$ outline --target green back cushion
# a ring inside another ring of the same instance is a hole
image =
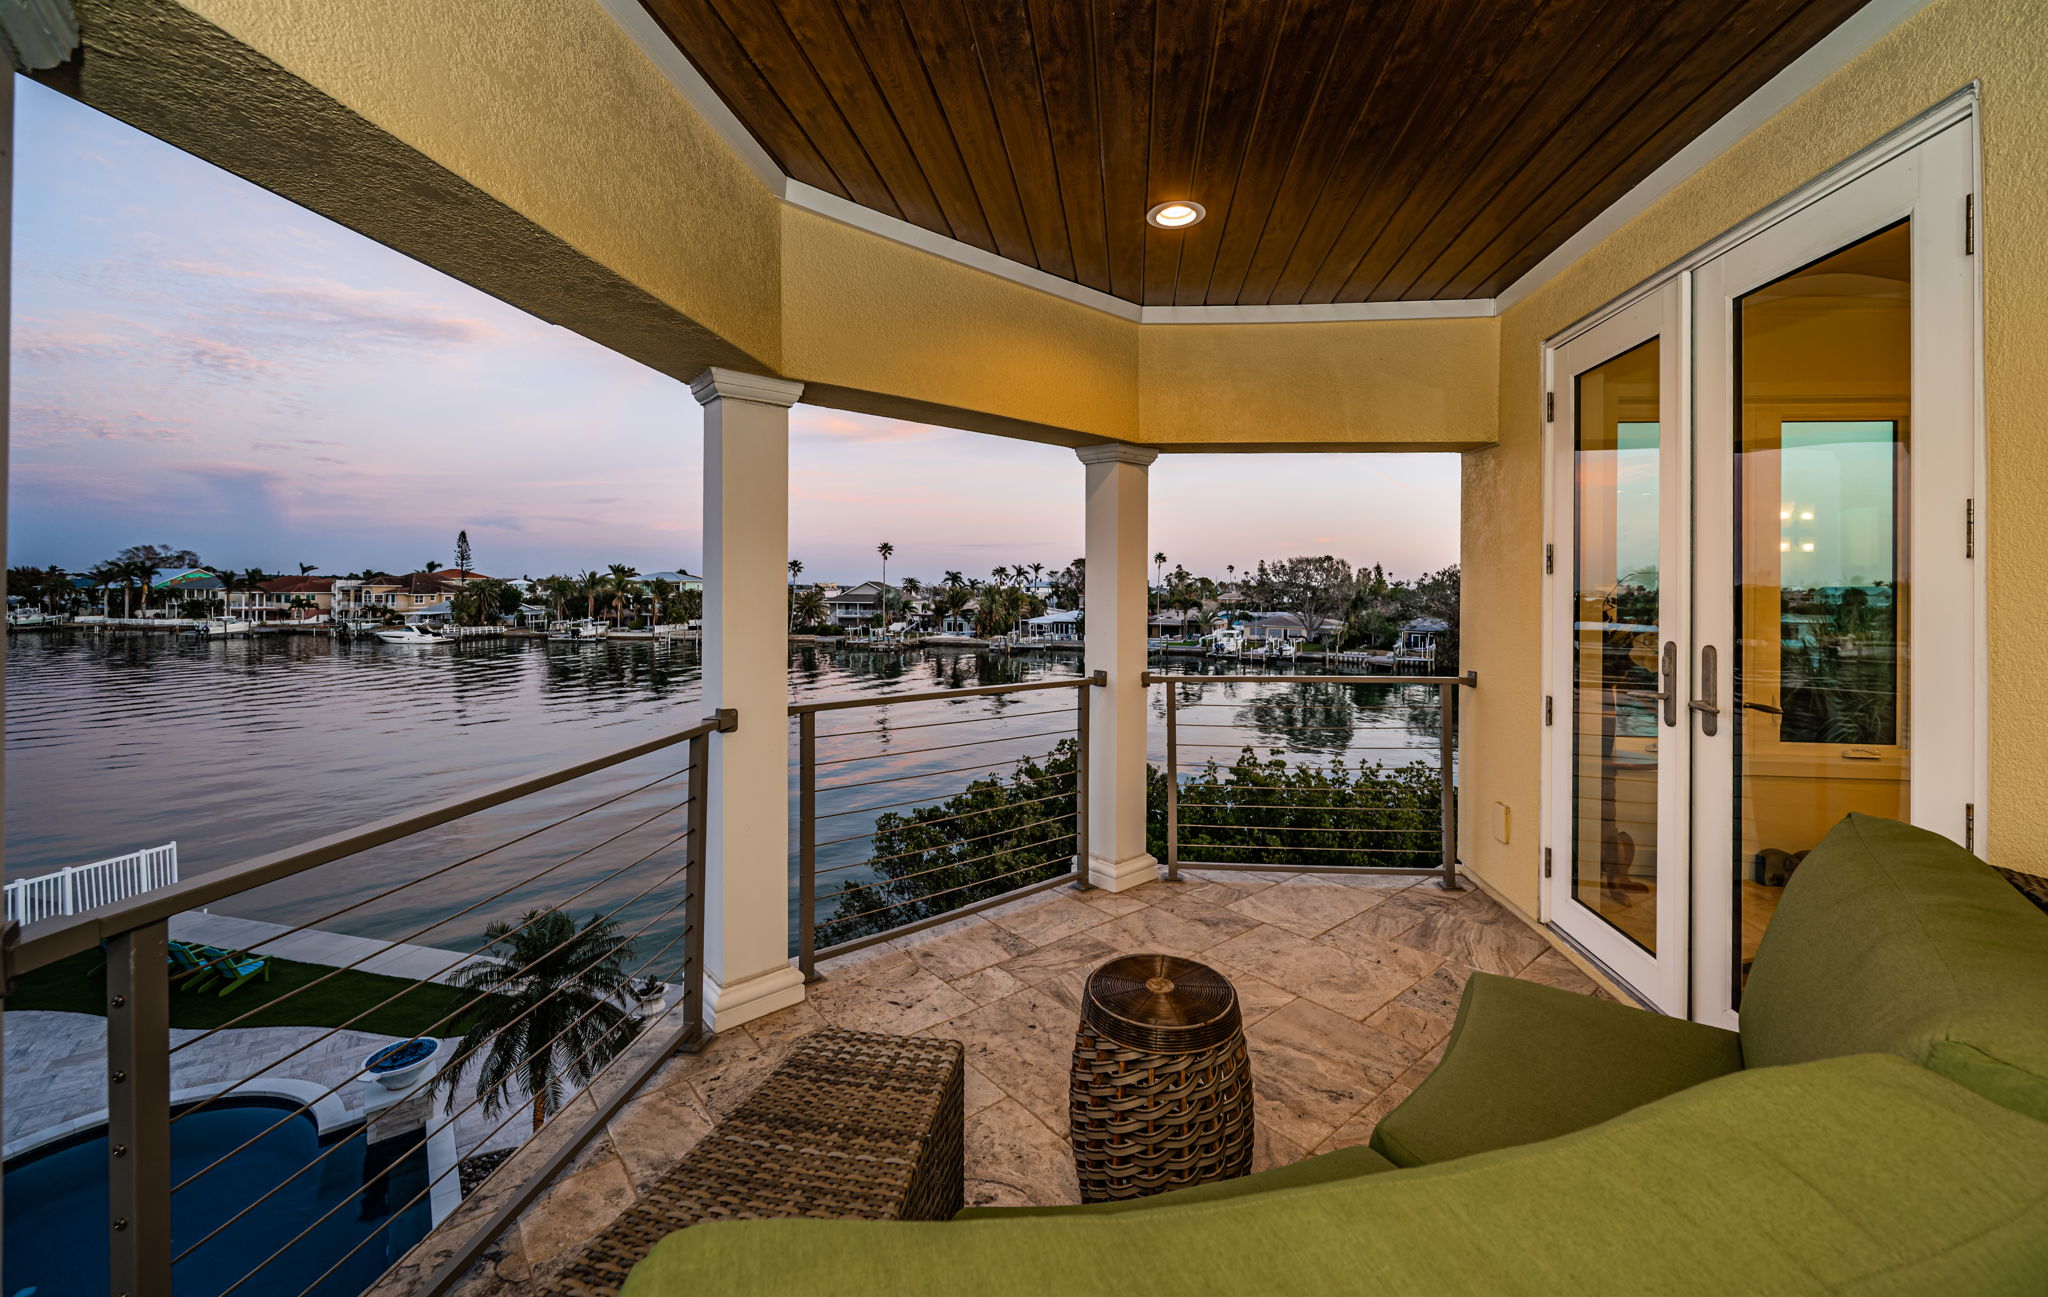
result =
[[[702,1224],[668,1236],[632,1273],[620,1297],[782,1297],[825,1292],[841,1297],[1038,1297],[1046,1293],[1181,1297],[1196,1293],[1283,1293],[1298,1297],[1572,1293],[1576,1297],[1831,1293],[1875,1297],[1938,1293],[2038,1295],[2048,1267],[2048,1126],[1997,1107],[1924,1070],[1883,1055],[1732,1073],[1567,1137],[1438,1164],[1200,1204],[1129,1213],[990,1218],[933,1224],[791,1219]]]
[[[1850,814],[1805,859],[1787,886],[1758,953],[1742,1000],[1740,1030],[1746,1067],[1774,1066],[1855,1053],[1888,1052],[1927,1067],[2007,1107],[2048,1122],[2048,919],[1989,867],[1940,835],[1888,820]]]

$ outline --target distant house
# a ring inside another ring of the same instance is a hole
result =
[[[1257,639],[1304,641],[1323,638],[1326,634],[1341,628],[1342,623],[1332,619],[1321,619],[1313,635],[1297,614],[1281,612],[1264,614],[1236,620],[1239,627],[1248,638]]]
[[[1432,617],[1421,617],[1403,623],[1397,631],[1394,645],[1396,657],[1413,660],[1434,661],[1439,640],[1449,629],[1448,622]]]
[[[314,576],[286,576],[274,578],[253,587],[237,588],[228,595],[227,604],[228,616],[257,621],[301,620],[305,618],[331,615],[334,606],[337,578]],[[311,600],[311,607],[306,607],[305,600]]]
[[[975,636],[979,610],[979,599],[970,599],[956,612],[934,619],[935,633],[947,635]]]
[[[490,578],[473,570],[465,574],[453,568],[430,572],[422,571],[399,576],[339,579],[334,582],[332,604],[336,616],[345,620],[383,620],[388,614],[407,618],[410,614],[427,612],[435,605],[445,604],[463,585]]]
[[[825,600],[828,616],[832,623],[843,628],[866,627],[881,610],[881,600],[885,589],[892,606],[900,608],[905,604],[901,592],[894,587],[885,587],[877,582],[865,582],[856,586],[826,596]]]
[[[1198,639],[1206,631],[1206,618],[1201,611],[1192,609],[1184,611],[1166,609],[1152,615],[1148,620],[1148,633],[1150,638],[1161,639]]]
[[[1022,626],[1025,634],[1059,640],[1078,641],[1082,639],[1083,615],[1080,610],[1052,610],[1041,616],[1024,619]]]
[[[663,571],[642,574],[639,579],[643,584],[658,580],[664,580],[683,590],[691,590],[702,591],[704,587],[704,578],[682,571]]]

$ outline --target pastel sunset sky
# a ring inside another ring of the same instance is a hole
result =
[[[18,79],[9,563],[83,569],[132,543],[194,548],[209,565],[332,572],[447,562],[456,530],[467,528],[481,571],[517,577],[625,562],[645,571],[699,567],[699,410],[684,385],[529,315],[42,87]],[[895,543],[891,575],[978,574],[1020,562],[1061,566],[1082,552],[1081,468],[1069,450],[801,405],[792,416],[791,550],[810,576],[848,581],[874,575],[876,542]],[[1152,470],[1152,547],[1202,574],[1286,555],[1332,553],[1407,577],[1457,559],[1458,463],[1453,455],[1164,456]]]

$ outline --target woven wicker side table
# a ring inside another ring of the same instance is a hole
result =
[[[1237,996],[1227,979],[1205,965],[1165,954],[1123,956],[1096,969],[1086,984],[1070,1079],[1070,1128],[1083,1203],[1124,1200],[1245,1175],[1251,1170],[1254,1136],[1252,1083]]]
[[[946,1221],[964,1206],[964,1051],[957,1041],[827,1029],[806,1037],[780,1066],[674,1168],[586,1246],[585,1253],[561,1274],[553,1291],[573,1297],[614,1297],[630,1269],[668,1233],[704,1221],[791,1216]]]

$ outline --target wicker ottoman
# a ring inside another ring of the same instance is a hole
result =
[[[1208,966],[1170,955],[1144,954],[1121,957],[1098,968],[1087,982],[1070,1076],[1070,1128],[1083,1203],[1126,1200],[1250,1173],[1254,1134],[1252,1083],[1236,993],[1228,981]]]
[[[789,1216],[946,1221],[963,1207],[964,1066],[962,1045],[956,1041],[829,1029],[808,1035],[779,1067],[674,1168],[586,1246],[585,1254],[563,1272],[554,1291],[574,1297],[613,1297],[631,1268],[667,1233],[704,1221]]]

